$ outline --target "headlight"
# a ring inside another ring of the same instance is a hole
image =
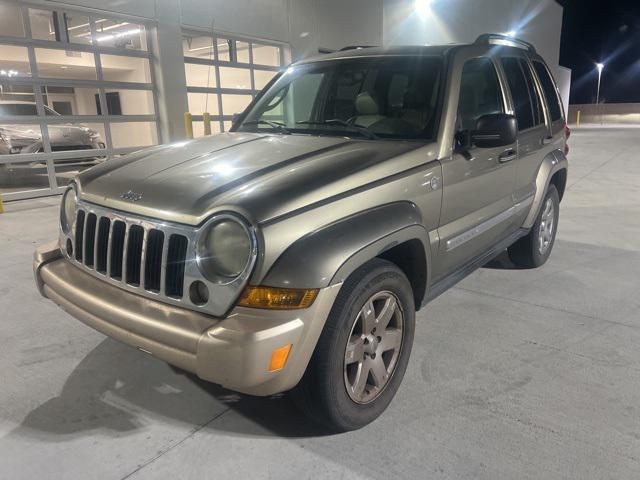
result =
[[[65,234],[68,234],[71,230],[75,217],[77,198],[75,188],[71,187],[64,194],[62,200],[60,214],[60,220],[62,229]]]
[[[248,229],[238,220],[228,217],[224,217],[210,225],[200,236],[197,247],[198,264],[203,275],[211,281],[218,282],[232,279],[239,276],[246,268],[251,258],[252,244]]]

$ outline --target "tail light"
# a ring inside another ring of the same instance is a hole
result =
[[[567,142],[570,137],[571,133],[571,130],[567,124],[566,123],[564,127],[565,137],[565,141],[564,152],[565,156],[568,155],[569,151],[570,150]]]

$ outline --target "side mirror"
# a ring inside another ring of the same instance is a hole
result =
[[[497,114],[489,114],[481,116],[476,122],[476,128],[469,133],[470,139],[470,143],[475,145],[480,148],[489,148],[505,146],[515,143],[517,139],[517,121],[515,116],[502,113]]]

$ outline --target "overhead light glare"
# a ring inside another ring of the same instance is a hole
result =
[[[517,33],[515,30],[511,30],[506,32],[505,31],[505,35],[509,37],[516,37]]]
[[[604,68],[605,67],[604,63],[597,63],[596,66],[599,71],[602,71]]]
[[[420,18],[425,19],[431,15],[431,6],[432,0],[415,0],[414,5],[414,11]]]

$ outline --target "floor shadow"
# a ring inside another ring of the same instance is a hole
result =
[[[302,415],[294,406],[287,394],[268,397],[251,397],[227,390],[217,385],[201,380],[193,375],[172,368],[160,360],[146,355],[130,347],[110,339],[105,339],[80,362],[65,382],[60,394],[32,410],[22,421],[18,434],[51,434],[56,441],[64,441],[75,436],[98,430],[105,434],[116,436],[142,428],[152,418],[161,417],[199,427],[223,430],[243,435],[297,437],[323,436],[328,433]],[[211,421],[222,415],[228,415],[231,408],[249,421]]]
[[[483,268],[505,270],[519,270],[528,269],[528,267],[525,267],[514,264],[509,257],[507,250],[505,250],[481,267]]]

